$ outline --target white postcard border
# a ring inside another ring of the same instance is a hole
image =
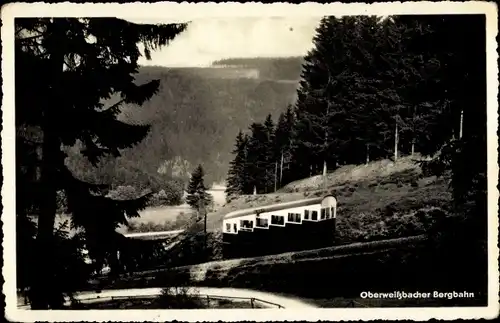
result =
[[[339,2],[329,4],[307,3],[298,4],[278,3],[271,4],[253,3],[175,3],[171,2],[155,3],[104,4],[42,3],[13,3],[2,6],[2,61],[3,97],[2,161],[4,181],[2,187],[4,264],[2,271],[5,282],[3,288],[6,304],[5,312],[7,318],[13,321],[50,321],[54,322],[71,321],[167,321],[171,320],[186,321],[292,321],[301,320],[310,321],[327,320],[332,321],[349,320],[408,319],[414,320],[494,318],[499,314],[498,227],[498,139],[497,135],[498,123],[498,59],[496,38],[497,32],[497,6],[492,2],[475,1],[463,2],[400,2],[367,4],[363,3],[344,4]],[[262,310],[138,310],[35,311],[18,309],[15,285],[16,270],[15,235],[15,170],[14,76],[14,17],[38,17],[42,16],[59,17],[104,17],[137,18],[171,22],[201,19],[205,17],[294,16],[367,15],[416,14],[485,14],[487,29],[487,87],[488,183],[488,239],[489,261],[488,274],[489,280],[488,307],[422,308],[363,308],[343,309],[339,308],[306,310],[292,309]]]

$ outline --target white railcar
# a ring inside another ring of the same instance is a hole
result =
[[[291,239],[300,234],[304,236],[321,232],[334,234],[335,225],[335,221],[337,213],[337,201],[333,195],[328,195],[323,197],[312,198],[289,202],[275,204],[257,208],[252,208],[240,210],[229,213],[224,217],[222,226],[223,238],[225,245],[230,244],[237,245],[245,241],[246,245],[250,244],[253,237],[261,243],[267,238],[271,238],[280,234]],[[309,239],[314,239],[318,237],[309,237]]]

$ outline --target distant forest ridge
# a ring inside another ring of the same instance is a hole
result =
[[[156,181],[155,187],[174,178],[179,178],[185,181],[196,165],[201,163],[206,171],[205,183],[220,182],[225,180],[227,173],[235,138],[239,130],[246,131],[251,122],[263,122],[267,115],[271,114],[275,120],[295,99],[301,70],[302,58],[279,58],[231,59],[214,62],[214,67],[197,67],[173,68],[158,66],[142,66],[136,76],[136,82],[140,84],[155,79],[160,80],[159,92],[141,107],[131,106],[123,108],[121,119],[130,123],[150,124],[151,128],[147,137],[136,146],[125,150],[122,157],[108,165],[104,162],[102,167],[111,179],[122,185],[127,183],[131,185],[149,186],[149,181]],[[140,177],[145,183],[135,183]],[[85,169],[85,173],[94,171]]]
[[[277,81],[290,81],[297,82],[299,81],[302,68],[302,64],[304,61],[303,57],[283,57],[279,58],[236,58],[224,59],[213,62],[212,66],[216,67],[218,66],[235,67],[255,69],[260,72],[260,78],[276,80]]]

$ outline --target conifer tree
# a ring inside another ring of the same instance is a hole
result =
[[[243,193],[246,194],[250,194],[254,191],[255,187],[250,171],[251,171],[250,162],[251,158],[250,156],[252,147],[249,145],[251,137],[251,134],[245,132],[244,137],[245,149],[243,154],[245,161],[243,169]]]
[[[292,148],[291,150],[292,143],[291,141],[293,136],[292,132],[295,120],[293,109],[291,105],[289,105],[284,113],[280,114],[276,127],[275,136],[275,142],[274,144],[275,154],[279,159],[279,169],[278,186],[281,187],[285,181],[283,178],[284,174],[287,175],[284,170],[289,168],[292,156]]]
[[[232,152],[234,159],[230,163],[226,183],[227,181],[225,194],[228,199],[234,196],[244,194],[246,186],[246,179],[245,172],[247,143],[247,139],[241,130],[240,130],[236,138],[235,148]]]
[[[326,17],[321,22],[313,39],[315,47],[306,56],[296,105],[297,111],[295,155],[302,155],[304,150],[309,151],[311,174],[322,173],[324,176],[329,168],[335,168],[337,164],[353,158],[354,153],[351,129],[347,117],[352,109],[356,108],[359,101],[356,90],[357,82],[361,72],[359,59],[352,54],[357,52],[364,53],[362,50],[369,52],[369,48],[361,48],[358,40],[361,36],[357,27],[358,20],[367,18],[353,17]],[[370,67],[365,63],[361,62],[362,67]]]
[[[36,242],[36,254],[43,258],[33,273],[30,300],[33,309],[60,308],[62,298],[57,296],[67,291],[53,275],[59,265],[55,257],[57,239],[54,235],[57,191],[64,190],[67,197],[67,212],[72,215],[72,222],[74,226],[84,229],[86,245],[92,258],[107,257],[114,263],[120,242],[114,231],[118,224],[126,223],[127,217],[138,216],[137,211],[145,206],[148,198],[147,194],[134,200],[124,201],[111,200],[104,196],[105,187],[84,182],[73,175],[65,165],[66,154],[62,148],[73,146],[79,141],[82,145],[81,153],[95,166],[104,155],[120,156],[120,150],[138,143],[148,133],[148,126],[127,124],[116,119],[123,105],[135,106],[140,105],[156,93],[159,85],[158,81],[137,84],[133,79],[138,67],[137,61],[141,54],[137,44],[144,44],[144,54],[149,60],[151,51],[165,45],[184,29],[186,25],[141,25],[114,18],[20,18],[15,21],[16,129],[34,128],[42,140],[36,146],[41,152],[35,164],[40,175],[37,181],[29,181],[27,176],[19,180],[24,186],[19,192],[24,193],[33,192],[28,187],[39,187],[40,196],[38,200],[26,199],[26,194],[16,195],[19,215],[24,215],[36,206],[38,218]],[[27,142],[30,138],[20,137],[18,142]],[[108,102],[113,95],[118,98],[116,102]],[[20,150],[31,149],[21,145]],[[27,158],[18,163],[29,162]]]
[[[266,192],[267,188],[267,182],[266,171],[268,168],[268,153],[269,149],[268,140],[268,136],[265,125],[259,123],[252,123],[250,127],[251,134],[249,135],[247,152],[246,173],[248,177],[248,187],[245,193],[250,194],[256,190],[258,194]]]
[[[265,193],[275,191],[277,187],[277,169],[278,165],[276,152],[274,148],[275,128],[272,118],[271,114],[269,114],[264,121],[264,125],[267,137],[267,141],[263,144],[266,146],[267,155],[266,153],[265,183]]]
[[[212,202],[212,196],[207,192],[208,188],[204,185],[204,178],[205,174],[201,164],[196,167],[191,176],[190,181],[188,185],[187,192],[186,203],[199,212],[208,207]]]
[[[340,150],[342,157],[338,162],[343,163],[362,163],[380,157],[380,152],[384,150],[383,143],[383,132],[386,122],[377,96],[380,90],[380,82],[378,78],[379,66],[377,66],[377,50],[380,43],[380,18],[373,16],[359,16],[342,19],[342,23],[348,32],[349,38],[344,41],[344,49],[348,54],[344,73],[351,76],[345,78],[342,86],[345,90],[339,95],[332,99],[346,107],[344,141],[343,146]]]

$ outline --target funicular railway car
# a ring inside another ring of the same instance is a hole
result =
[[[229,213],[224,218],[222,227],[225,258],[246,257],[317,248],[334,245],[335,223],[337,207],[337,202],[334,196],[328,195],[323,197],[305,199],[291,202],[280,203],[258,208],[245,209]]]

